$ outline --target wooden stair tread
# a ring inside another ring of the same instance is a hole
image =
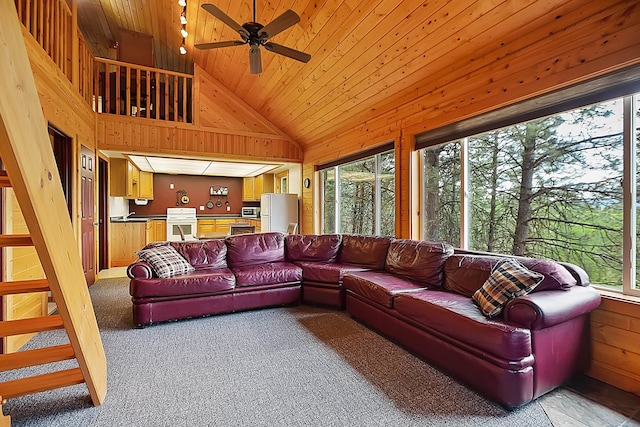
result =
[[[0,337],[11,336],[59,329],[63,327],[63,321],[61,315],[53,315],[48,316],[14,320],[0,322]]]
[[[0,383],[0,394],[4,399],[8,399],[68,386],[84,383],[84,378],[80,368],[74,368],[65,370],[3,382]]]
[[[6,371],[55,362],[71,359],[75,357],[74,350],[70,344],[65,344],[56,346],[42,348],[5,354],[0,354],[0,371]]]
[[[33,246],[31,235],[27,234],[19,234],[9,235],[5,234],[0,236],[0,247],[5,247],[26,246]]]
[[[0,188],[8,188],[12,186],[6,171],[0,171]]]
[[[0,296],[5,295],[9,295],[25,293],[38,292],[44,292],[49,291],[49,285],[47,279],[38,279],[36,280],[15,281],[9,282],[0,282]]]

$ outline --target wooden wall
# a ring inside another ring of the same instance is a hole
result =
[[[76,158],[79,151],[79,143],[95,150],[95,116],[84,99],[26,29],[22,27],[25,42],[45,118],[50,124],[73,139],[73,153]],[[45,277],[37,253],[33,247],[4,248],[4,280],[23,280]],[[44,293],[31,294],[3,297],[3,318],[8,319],[16,319],[44,315],[47,311],[48,296]],[[4,199],[4,222],[6,233],[28,233],[21,211],[11,189],[6,189]],[[73,208],[74,230],[76,236],[80,235],[79,204],[80,203],[77,178],[77,160],[74,160]],[[9,352],[16,351],[29,339],[29,335],[5,338],[5,351]],[[80,239],[76,239],[80,252]]]
[[[393,85],[389,86],[389,96],[398,102],[394,108],[381,111],[371,106],[372,113],[363,117],[360,125],[347,129],[339,129],[305,146],[303,176],[318,179],[318,173],[313,173],[316,165],[347,155],[392,139],[396,141],[396,209],[398,221],[396,232],[398,237],[419,238],[416,218],[420,209],[412,199],[417,181],[411,175],[418,172],[413,152],[415,134],[439,127],[629,66],[640,63],[640,9],[634,1],[622,1],[603,11],[603,5],[597,1],[563,16],[558,22],[524,32],[517,29],[510,38],[495,43],[497,49],[460,62],[451,67],[432,74],[408,88],[398,88],[394,93]],[[640,304],[627,301],[605,298],[602,307],[594,313],[592,337],[594,353],[590,375],[614,386],[640,394],[640,347]],[[302,233],[319,232],[317,210],[313,202],[319,196],[317,191],[303,190]]]
[[[595,378],[636,394],[640,396],[640,298],[624,300],[612,293],[608,292],[603,294],[603,300],[601,306],[591,314],[592,354],[592,364],[588,374]]]
[[[3,281],[31,280],[45,277],[37,253],[33,247],[4,247],[3,252],[4,265]],[[40,292],[27,294],[9,295],[3,297],[3,314],[4,320],[10,320],[41,316],[47,314],[48,297],[47,293]],[[12,189],[5,189],[3,202],[4,210],[4,234],[29,234],[25,221]],[[16,351],[35,334],[27,334],[23,335],[4,337],[4,349],[7,353]]]
[[[160,122],[148,119],[102,114],[97,116],[97,128],[96,141],[99,149],[119,151],[130,153],[161,153],[166,155],[215,158],[231,158],[235,159],[288,161],[299,162],[302,158],[301,148],[279,136],[228,131],[187,124]]]

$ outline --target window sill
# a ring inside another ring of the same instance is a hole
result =
[[[594,288],[600,293],[602,297],[608,299],[627,303],[631,304],[636,305],[640,308],[640,297],[636,296],[628,295],[613,291],[608,290],[601,288]]]

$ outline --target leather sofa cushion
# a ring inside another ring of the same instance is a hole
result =
[[[400,292],[408,292],[427,289],[424,286],[414,281],[391,274],[384,271],[365,271],[363,272],[354,272],[346,274],[343,280],[345,289],[349,290],[356,294],[389,308],[393,308],[394,296]]]
[[[302,235],[294,234],[285,236],[285,247],[287,260],[292,261],[334,262],[338,254],[342,240],[342,236],[338,234],[318,235]]]
[[[284,283],[299,282],[302,280],[302,268],[294,264],[287,262],[274,262],[270,263],[266,263],[234,267],[232,270],[236,277],[236,288],[250,286],[274,284]]]
[[[134,298],[147,297],[178,296],[198,294],[217,293],[234,289],[236,281],[234,274],[227,268],[222,268],[218,269],[200,269],[181,275],[164,278],[138,278],[130,280],[130,293]]]
[[[284,234],[276,232],[267,233],[245,234],[230,236],[225,239],[228,251],[227,256],[227,260],[229,267],[233,268],[259,264],[262,264],[285,261]]]
[[[392,239],[388,237],[349,235],[342,235],[342,244],[337,261],[344,264],[354,264],[363,266],[371,270],[380,270],[384,269],[384,265],[388,249]]]
[[[487,255],[456,253],[447,259],[444,266],[444,287],[449,290],[470,297],[482,286],[489,277],[493,268],[497,262],[506,257]],[[529,269],[544,274],[544,279],[532,292],[558,289],[565,290],[575,285],[577,281],[565,267],[553,261],[521,257],[513,257]]]
[[[420,241],[404,239],[396,239],[391,242],[388,250],[385,263],[385,269],[389,272],[421,283],[428,286],[442,286],[443,275],[443,266],[448,257],[453,254],[453,247],[445,243]]]
[[[485,317],[471,299],[465,296],[442,290],[435,289],[429,290],[395,294],[394,307],[398,313],[407,317],[418,324],[439,332],[445,336],[450,337],[472,347],[489,353],[506,360],[520,360],[532,355],[531,334],[530,330],[509,325],[500,320],[492,320]]]
[[[303,279],[306,281],[312,281],[324,283],[330,283],[338,285],[342,283],[344,275],[349,272],[364,271],[370,270],[369,268],[359,265],[339,263],[309,262],[297,262],[295,263],[303,268]]]
[[[183,241],[171,242],[170,245],[176,249],[195,269],[207,268],[227,268],[227,263],[226,259],[227,251],[226,243],[222,240],[199,240],[195,241]]]

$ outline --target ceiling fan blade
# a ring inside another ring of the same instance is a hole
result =
[[[239,24],[221,10],[214,5],[206,3],[208,4],[202,4],[202,8],[224,23],[231,28],[238,32],[242,36],[248,37],[249,33]]]
[[[276,35],[299,22],[300,18],[295,12],[291,10],[287,10],[271,22],[265,26],[260,30],[259,35],[260,39],[264,41]]]
[[[262,71],[261,56],[259,45],[251,45],[249,52],[250,68],[250,74],[261,74]]]
[[[311,55],[285,46],[270,42],[264,44],[264,47],[268,50],[273,52],[277,54],[283,55],[301,62],[306,63],[311,59]]]
[[[211,49],[229,47],[233,46],[237,46],[245,44],[245,42],[238,40],[234,40],[230,41],[226,41],[206,43],[196,44],[193,46],[199,49]]]

